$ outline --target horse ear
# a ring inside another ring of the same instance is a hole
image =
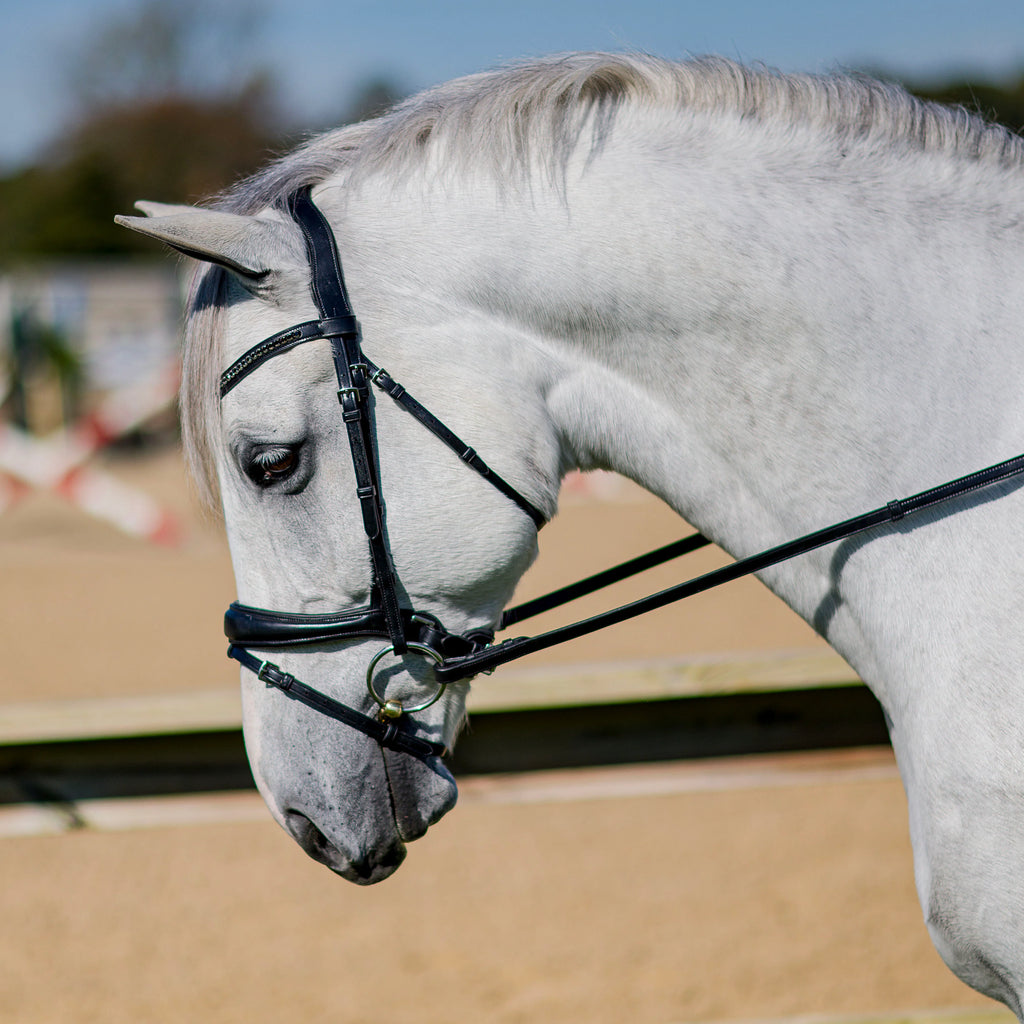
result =
[[[301,233],[296,225],[286,222],[192,207],[141,201],[134,205],[146,216],[115,216],[117,224],[156,239],[191,258],[220,265],[233,273],[250,291],[260,288],[268,276],[276,272],[305,266],[304,249]]]

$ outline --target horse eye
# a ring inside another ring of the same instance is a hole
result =
[[[300,462],[298,447],[271,446],[253,451],[246,462],[245,471],[249,478],[260,487],[267,487],[284,480],[293,475]]]

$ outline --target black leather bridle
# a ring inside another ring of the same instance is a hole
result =
[[[225,616],[225,631],[230,643],[228,653],[267,684],[377,739],[383,745],[422,757],[443,753],[443,745],[430,743],[402,731],[396,722],[404,713],[423,710],[438,700],[447,684],[440,681],[431,697],[409,706],[378,693],[373,673],[385,654],[419,653],[439,666],[449,659],[481,652],[493,639],[493,630],[457,634],[446,629],[434,615],[401,607],[387,532],[385,507],[380,486],[377,445],[370,384],[376,385],[456,453],[461,460],[522,509],[539,528],[547,521],[544,513],[494,471],[473,450],[362,352],[360,328],[348,298],[333,231],[305,188],[289,198],[289,211],[303,232],[311,273],[311,293],[320,315],[259,342],[228,367],[219,380],[221,399],[267,360],[308,341],[323,339],[330,341],[338,385],[337,393],[347,433],[361,513],[372,565],[370,606],[336,614],[309,614],[278,612],[232,603]],[[367,673],[367,689],[380,708],[379,718],[371,718],[308,687],[268,661],[256,658],[247,648],[269,649],[376,637],[390,641],[371,660]]]
[[[388,395],[533,520],[538,529],[547,521],[543,512],[494,471],[476,453],[362,351],[360,329],[349,302],[333,232],[306,187],[289,198],[289,211],[304,235],[311,272],[311,292],[320,316],[260,341],[232,364],[220,377],[221,398],[267,360],[308,341],[324,339],[331,343],[343,421],[346,425],[358,496],[372,564],[371,604],[341,613],[313,614],[276,612],[232,602],[224,618],[229,654],[269,686],[375,739],[383,746],[424,759],[445,754],[444,745],[422,739],[400,727],[403,715],[425,709],[439,699],[447,685],[526,655],[577,638],[816,549],[1024,473],[1024,455],[873,510],[599,615],[536,636],[513,638],[494,645],[494,631],[449,632],[435,616],[401,606],[387,534],[385,508],[379,480],[377,446],[370,383]],[[377,717],[368,716],[310,687],[250,651],[373,638],[388,641],[370,660],[366,677],[368,692],[380,709]],[[499,630],[711,543],[702,534],[694,534],[621,565],[505,611],[498,625]],[[375,669],[385,656],[415,653],[432,662],[436,689],[425,699],[411,705],[379,694],[374,681]]]

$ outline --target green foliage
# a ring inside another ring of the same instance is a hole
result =
[[[11,345],[3,360],[11,388],[2,403],[11,421],[23,430],[30,430],[34,426],[30,421],[30,393],[37,391],[50,377],[59,389],[62,422],[67,425],[75,421],[85,379],[84,367],[79,354],[60,330],[39,320],[30,308],[16,312],[11,321]]]
[[[945,104],[960,106],[992,122],[997,122],[1020,134],[1024,128],[1024,73],[1014,80],[1003,84],[962,81],[954,81],[940,85],[912,87],[916,95]]]
[[[260,87],[252,87],[240,95],[219,99],[172,96],[104,107],[94,112],[53,148],[49,159],[0,181],[0,264],[23,258],[153,251],[113,224],[114,214],[130,212],[136,198],[157,198],[166,202],[196,202],[212,196],[265,161],[279,140]]]
[[[114,214],[130,212],[137,198],[194,203],[212,196],[262,164],[283,141],[271,80],[246,58],[245,43],[257,31],[259,20],[247,0],[210,6],[195,0],[145,0],[99,27],[91,38],[82,41],[65,66],[74,117],[34,166],[0,178],[0,265],[36,258],[135,253],[154,254],[153,246],[113,224]]]

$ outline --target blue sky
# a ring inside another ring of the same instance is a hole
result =
[[[1024,68],[1024,0],[849,0],[843,3],[815,0],[512,0],[497,5],[483,0],[263,0],[264,30],[251,48],[251,61],[271,66],[291,107],[309,124],[342,109],[353,89],[370,76],[384,75],[410,90],[524,56],[574,49],[639,49],[670,57],[714,52],[789,70],[828,71],[836,67],[882,68],[898,74],[928,77],[954,70],[996,78]],[[98,24],[133,6],[133,0],[0,0],[0,96],[4,97],[0,136],[0,165],[23,161],[58,131],[68,112],[62,58]],[[207,0],[207,5],[232,3],[236,0]]]

